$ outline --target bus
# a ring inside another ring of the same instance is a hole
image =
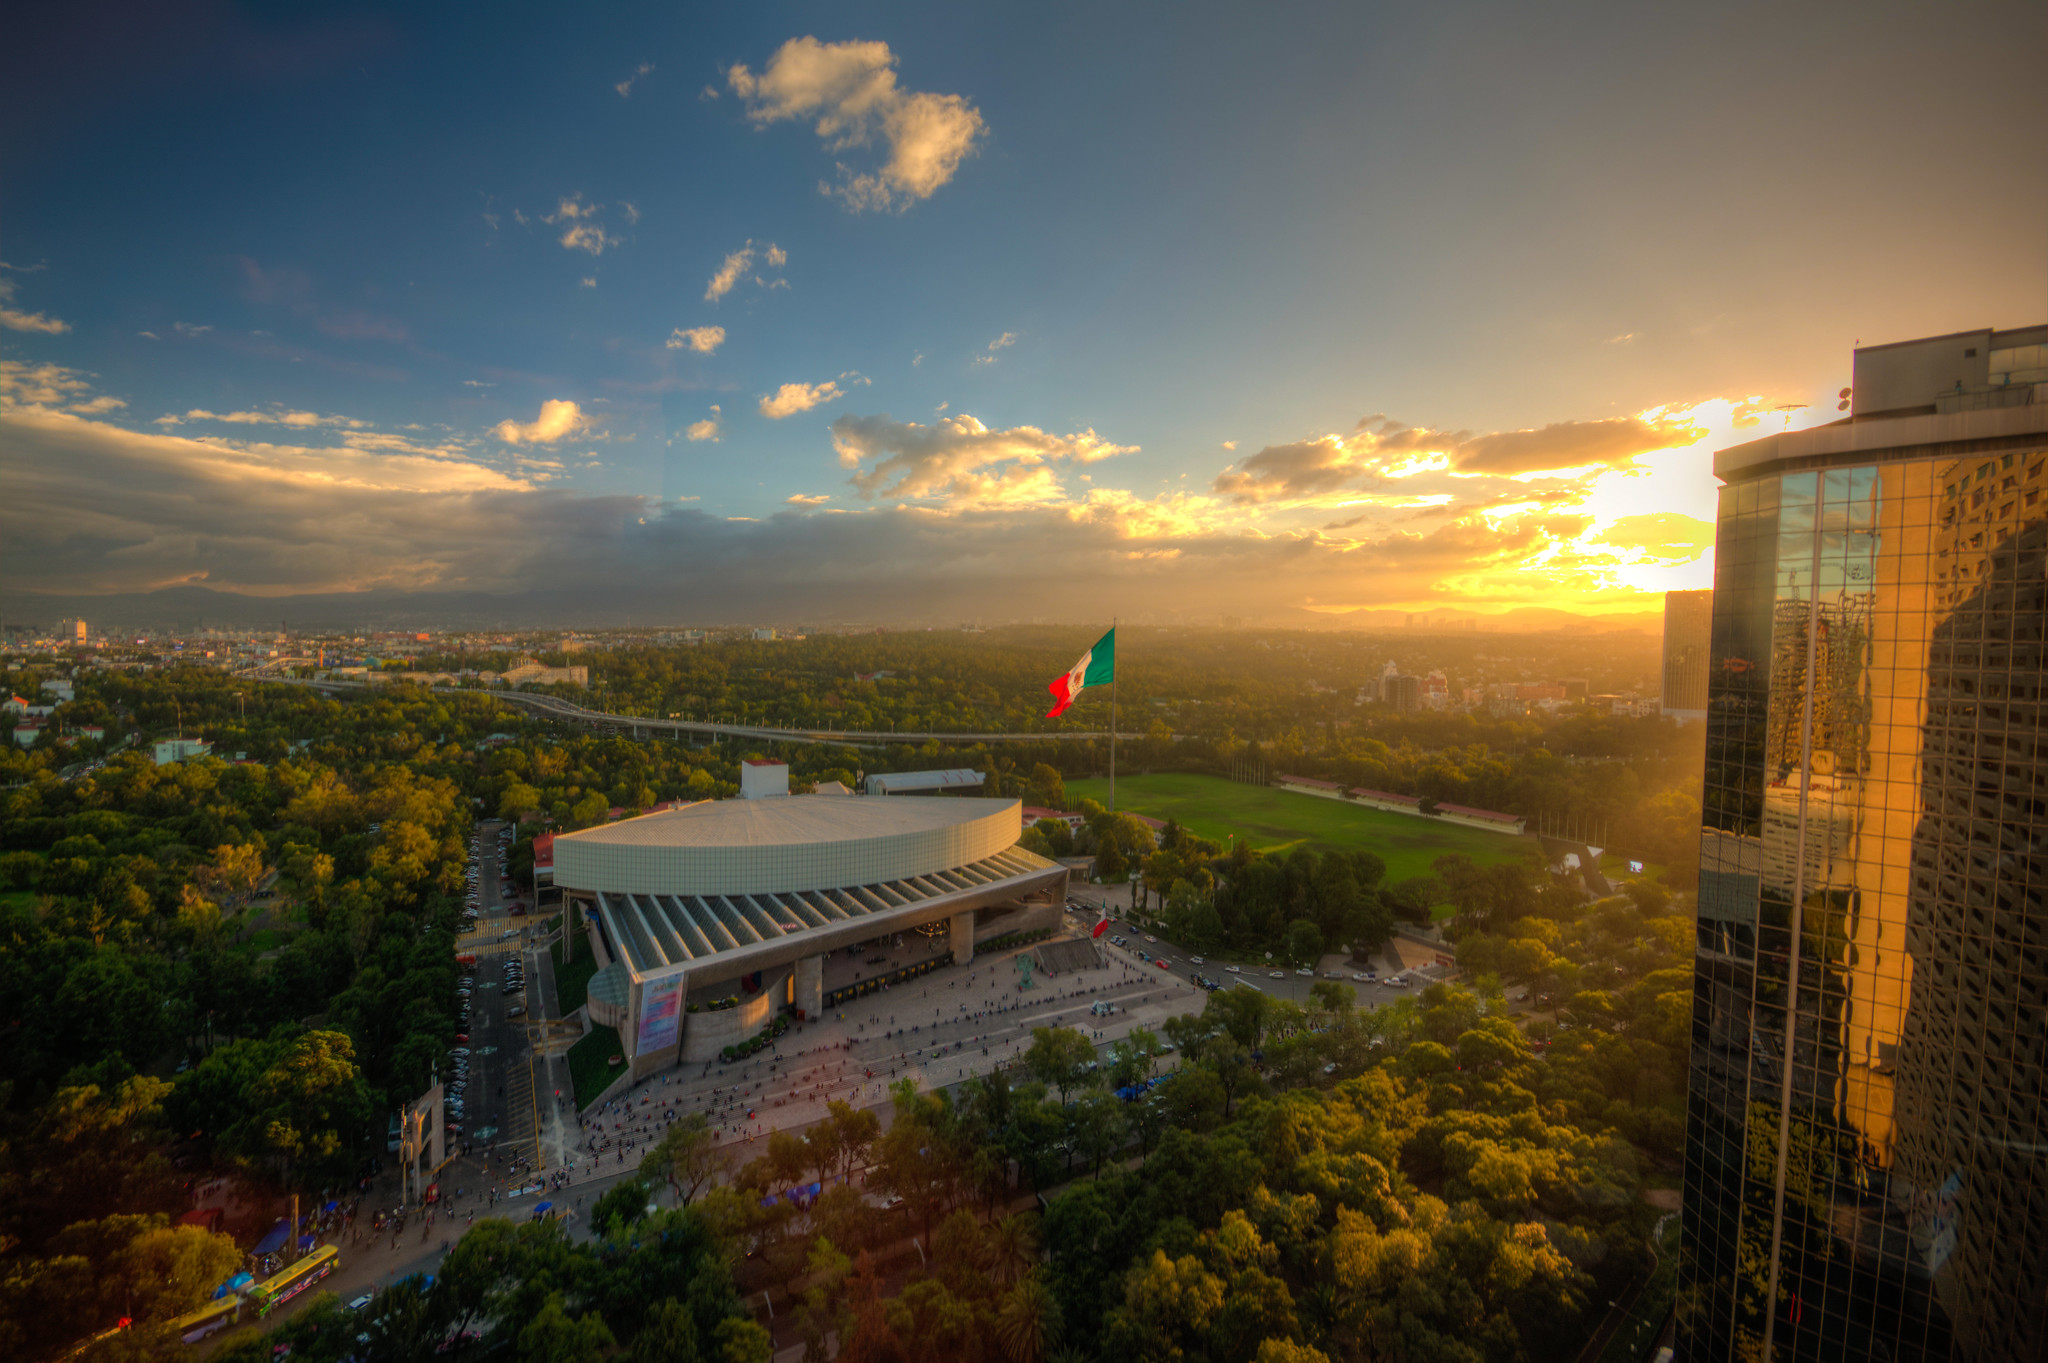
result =
[[[322,1246],[288,1266],[277,1274],[256,1284],[250,1291],[250,1299],[256,1303],[259,1316],[267,1316],[276,1305],[292,1298],[333,1271],[338,1266],[339,1252],[333,1245]]]
[[[188,1344],[196,1344],[211,1335],[237,1322],[246,1303],[241,1296],[231,1293],[220,1299],[208,1302],[196,1310],[171,1321],[171,1327],[182,1341]]]

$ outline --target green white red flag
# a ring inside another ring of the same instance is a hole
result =
[[[1106,684],[1114,681],[1115,631],[1113,627],[1062,676],[1049,684],[1049,691],[1056,702],[1046,718],[1056,718],[1070,707],[1086,687]]]

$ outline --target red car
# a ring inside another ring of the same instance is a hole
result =
[[[1170,964],[1163,958],[1157,958],[1154,962],[1161,970],[1170,970]]]

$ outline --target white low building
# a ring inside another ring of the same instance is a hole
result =
[[[943,923],[951,961],[971,960],[978,940],[1059,925],[1068,871],[1020,847],[1021,805],[1016,799],[788,796],[786,766],[750,763],[742,779],[749,798],[702,802],[554,837],[553,879],[592,938],[602,966],[589,991],[592,1020],[618,1028],[635,1077],[684,1061],[704,1061],[760,1033],[784,1005],[815,1018],[842,989],[873,987],[875,980],[827,986],[828,954]]]

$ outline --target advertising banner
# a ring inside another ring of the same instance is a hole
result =
[[[646,983],[643,988],[636,1054],[644,1055],[676,1044],[679,1038],[684,978],[676,975]]]

